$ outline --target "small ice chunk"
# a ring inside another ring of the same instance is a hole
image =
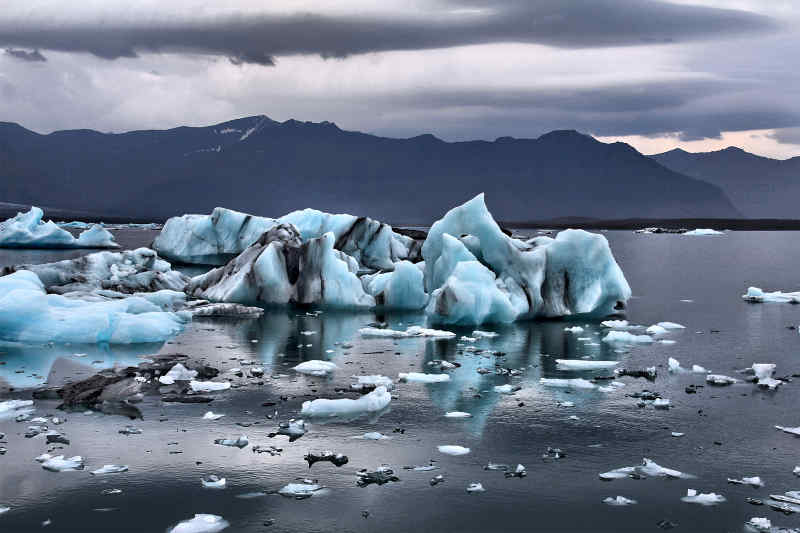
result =
[[[683,437],[685,434],[686,433],[678,432],[672,432],[671,435],[673,437],[680,438],[678,437]]]
[[[208,411],[201,417],[205,420],[217,420],[227,415],[221,414],[215,413],[212,411]]]
[[[709,371],[705,368],[699,365],[695,364],[693,364],[691,370],[692,373],[708,373]]]
[[[159,377],[159,383],[166,385],[170,385],[175,383],[175,381],[192,381],[197,375],[197,371],[188,369],[180,363],[177,363],[165,374]]]
[[[652,325],[647,328],[646,328],[645,332],[650,335],[660,335],[665,334],[667,333],[667,329],[661,326],[656,324],[657,325]]]
[[[582,333],[585,329],[579,326],[571,326],[573,327],[568,327],[564,328],[564,331],[576,334]]]
[[[601,322],[601,325],[607,328],[622,330],[631,329],[638,329],[642,327],[642,326],[630,324],[627,320],[607,320]]]
[[[618,365],[620,361],[606,361],[594,360],[572,359],[555,359],[559,370],[591,370],[612,368]]]
[[[505,394],[511,394],[521,389],[517,386],[513,386],[510,384],[505,384],[503,385],[499,385],[494,387],[494,391],[498,393]]]
[[[485,489],[481,483],[477,482],[472,482],[467,486],[466,491],[468,493],[480,493],[485,492]]]
[[[635,500],[629,499],[619,495],[615,497],[608,497],[603,500],[603,503],[613,506],[624,506],[636,504],[638,502]]]
[[[57,456],[53,456],[42,463],[42,468],[49,471],[55,472],[59,472],[79,470],[84,470],[84,459],[80,456],[75,456],[65,459],[63,455],[59,455]]]
[[[663,467],[648,458],[644,458],[642,464],[636,467],[636,472],[643,475],[653,477],[664,477],[680,479],[690,479],[696,477],[676,470]]]
[[[357,399],[318,399],[303,402],[301,412],[302,415],[312,417],[327,417],[350,416],[381,411],[389,405],[391,401],[391,396],[385,387],[379,386],[373,391]]]
[[[450,381],[450,374],[432,374],[413,372],[407,373],[399,373],[398,378],[399,380],[408,382],[429,383],[437,383]]]
[[[388,440],[392,438],[377,432],[368,432],[361,435],[350,437],[355,439],[372,440]]]
[[[468,418],[472,417],[472,414],[466,412],[456,411],[450,411],[452,412],[447,412],[445,415],[446,418]]]
[[[470,453],[470,448],[463,447],[458,445],[441,445],[437,447],[439,452],[448,455],[458,456],[463,455]]]
[[[755,476],[751,477],[743,477],[740,479],[727,478],[728,483],[735,484],[747,485],[757,488],[765,486],[762,480],[759,476]]]
[[[687,495],[681,498],[681,500],[687,503],[694,503],[706,506],[716,505],[716,504],[725,502],[726,498],[722,495],[714,493],[699,493],[694,489],[687,489]]]
[[[760,517],[752,517],[745,525],[759,532],[768,532],[772,529],[772,524],[770,520],[766,518]]]
[[[685,329],[685,326],[682,325],[677,323],[671,322],[659,322],[655,325],[667,330],[676,329]]]
[[[249,444],[249,439],[243,435],[235,439],[215,439],[213,443],[220,445],[240,448],[241,449],[245,447]]]
[[[600,479],[607,481],[624,478],[628,477],[636,472],[636,467],[623,467],[599,474]]]
[[[117,465],[109,464],[90,472],[93,475],[101,475],[119,473],[128,472],[128,465]]]
[[[231,385],[230,382],[224,381],[225,382],[202,381],[191,380],[190,385],[192,391],[197,392],[213,392],[225,390],[230,389]]]
[[[792,434],[796,436],[800,436],[800,426],[796,427],[790,427],[780,426],[776,425],[775,428],[786,433]],[[797,473],[797,469],[796,468],[795,473]]]
[[[280,489],[277,493],[283,496],[299,499],[304,499],[309,498],[322,489],[322,487],[315,483],[289,483]]]
[[[337,369],[337,367],[333,362],[318,360],[308,360],[297,365],[292,369],[299,373],[320,377],[325,376]]]
[[[706,377],[706,382],[713,385],[722,386],[730,385],[738,382],[738,380],[734,378],[728,376],[717,374],[708,374]]]
[[[793,474],[799,477],[800,477],[800,466],[796,466],[793,471]]]
[[[485,338],[494,338],[498,336],[499,336],[499,334],[495,332],[485,331],[479,330],[475,330],[471,333],[472,337]]]
[[[220,516],[209,514],[195,514],[194,518],[182,521],[169,530],[167,533],[217,533],[227,528],[230,524]]]
[[[31,414],[34,410],[32,407],[34,403],[32,400],[8,400],[6,401],[0,402],[0,420],[8,418],[12,418],[22,414]]]
[[[648,335],[638,335],[632,334],[626,331],[611,330],[602,340],[608,343],[631,344],[645,344],[652,343],[653,341],[652,337]]]
[[[708,228],[700,228],[684,232],[682,235],[687,236],[702,236],[721,235],[725,234],[723,232]]]
[[[370,327],[358,329],[362,337],[382,337],[399,338],[420,337],[449,338],[456,337],[456,333],[440,330],[424,328],[419,326],[412,326],[403,331]]]
[[[136,435],[141,434],[143,433],[142,429],[138,428],[134,426],[128,425],[118,431],[119,434],[122,434],[127,436],[132,435]]]
[[[11,510],[11,508],[6,506],[0,505],[0,515],[4,514]]]
[[[564,379],[558,378],[540,378],[540,384],[550,387],[565,388],[590,389],[596,388],[595,384],[583,378]]]
[[[201,478],[201,483],[203,488],[212,489],[222,489],[226,488],[226,478],[222,478],[216,475],[212,474]]]
[[[657,398],[653,401],[653,407],[657,409],[669,409],[671,406],[671,402],[669,399]]]

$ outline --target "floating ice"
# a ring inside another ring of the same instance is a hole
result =
[[[728,376],[717,374],[708,374],[706,377],[706,382],[713,385],[721,386],[730,385],[738,382],[738,380],[734,378]]]
[[[6,506],[0,505],[0,515],[4,514],[11,510],[11,508]]]
[[[472,482],[467,486],[466,491],[468,493],[480,493],[485,492],[485,489],[481,483],[476,482]]]
[[[677,323],[671,322],[659,322],[655,325],[667,330],[678,329],[685,329],[685,326],[682,325]]]
[[[780,426],[776,425],[775,428],[786,433],[792,434],[796,436],[800,436],[800,426],[796,427],[790,427]],[[797,468],[796,470],[795,474],[796,472],[797,474]]]
[[[793,474],[799,477],[800,477],[800,466],[796,466],[793,471]]]
[[[246,447],[249,443],[248,438],[244,435],[243,435],[235,439],[215,439],[214,444],[232,447],[236,447],[241,449]]]
[[[212,489],[222,489],[226,488],[226,479],[213,474],[201,478],[201,483],[203,488]]]
[[[448,455],[458,456],[463,455],[470,453],[470,448],[463,447],[458,445],[441,445],[437,447],[439,452]]]
[[[166,385],[170,385],[175,383],[175,381],[192,381],[197,375],[197,371],[188,369],[180,363],[177,363],[165,374],[159,377],[159,383]]]
[[[231,383],[227,381],[220,382],[206,381],[202,381],[190,380],[190,386],[193,392],[214,392],[218,391],[227,390],[231,388]]]
[[[621,331],[613,330],[608,332],[606,336],[602,340],[608,343],[631,344],[645,344],[652,343],[653,341],[652,337],[648,335],[638,335],[632,334],[626,331]]]
[[[746,293],[741,297],[746,301],[754,303],[791,303],[795,304],[800,303],[800,292],[787,292],[785,293],[780,291],[770,292],[765,292],[761,289],[756,287],[749,287]]]
[[[601,322],[601,325],[608,328],[621,330],[636,329],[640,329],[644,326],[634,325],[630,324],[627,320],[618,320],[606,320]]]
[[[301,499],[309,498],[322,489],[322,487],[315,483],[289,483],[280,489],[277,493],[283,496]]]
[[[645,331],[647,334],[652,335],[660,335],[665,334],[667,333],[667,329],[659,325],[652,325],[648,327],[647,327]]]
[[[160,233],[153,242],[153,248],[163,257],[185,263],[216,265],[222,265],[256,241],[261,235],[277,223],[274,219],[254,216],[219,207],[213,210],[212,215],[185,215],[168,219]]]
[[[774,390],[783,383],[781,380],[775,379],[772,377],[776,367],[776,364],[754,363],[751,367],[757,381],[757,385],[760,387]]]
[[[368,432],[361,435],[350,437],[354,439],[373,440],[388,440],[392,438],[377,432]]]
[[[610,471],[599,474],[600,478],[607,481],[624,478],[633,475],[656,477],[664,477],[678,479],[690,479],[695,477],[695,476],[672,469],[662,467],[648,458],[644,458],[641,465],[635,466],[618,468]]]
[[[420,337],[449,338],[456,337],[455,333],[448,331],[424,328],[419,326],[411,326],[404,331],[400,331],[370,327],[367,327],[359,329],[360,335],[364,337],[384,337],[397,338]]]
[[[723,232],[708,228],[698,228],[684,233],[681,235],[692,236],[700,236],[721,235],[725,234]]]
[[[127,465],[105,465],[100,468],[90,472],[93,475],[101,475],[118,473],[127,472],[129,468]]]
[[[458,411],[453,411],[445,413],[445,417],[448,418],[468,418],[472,417],[472,414],[470,413]]]
[[[422,271],[415,265],[406,260],[394,264],[394,271],[362,276],[361,281],[366,293],[374,297],[376,305],[394,309],[408,309],[415,310],[424,308],[428,301],[428,295],[425,291]]]
[[[498,393],[505,394],[511,394],[519,390],[519,387],[512,386],[511,384],[506,384],[502,385],[495,386],[493,390]]]
[[[42,468],[49,471],[58,472],[80,470],[84,470],[84,462],[82,456],[75,456],[65,459],[63,455],[57,455],[49,458],[42,463]]]
[[[204,414],[202,418],[205,420],[217,420],[225,416],[224,414],[219,414],[212,412],[214,411],[209,411]]]
[[[230,524],[220,516],[208,514],[195,514],[194,518],[182,521],[170,529],[167,533],[217,533],[227,528]]]
[[[629,499],[622,496],[617,496],[615,497],[608,497],[603,500],[603,503],[613,506],[624,506],[636,504],[638,502],[635,500]]]
[[[333,362],[318,360],[308,360],[297,365],[292,369],[299,373],[320,377],[325,376],[336,370],[337,366]]]
[[[69,232],[61,228],[52,221],[42,222],[43,212],[39,207],[33,207],[26,213],[19,213],[14,217],[0,223],[0,248],[117,248],[118,246],[112,234],[99,225],[93,225],[81,233],[77,239]]]
[[[669,409],[671,406],[671,402],[669,399],[657,398],[653,401],[653,407],[657,409]]]
[[[34,411],[33,406],[34,402],[31,400],[8,400],[0,402],[0,420],[11,418],[21,415],[29,414]]]
[[[571,326],[573,327],[568,327],[564,328],[564,331],[573,333],[578,334],[583,332],[584,330],[585,329],[579,326]]]
[[[565,379],[557,378],[540,378],[540,384],[550,387],[563,388],[590,389],[596,388],[595,384],[582,378]]]
[[[472,337],[483,338],[494,338],[499,336],[499,334],[495,332],[485,331],[479,330],[475,330],[471,333]]]
[[[727,478],[728,483],[735,484],[747,485],[758,488],[765,486],[762,480],[759,476],[755,476],[751,477],[743,477],[740,479]]]
[[[555,359],[559,370],[591,370],[612,368],[618,365],[620,361],[604,361],[594,360],[572,359]]]
[[[305,401],[302,405],[301,414],[305,416],[321,418],[328,417],[346,417],[381,411],[389,405],[391,401],[391,396],[385,387],[379,386],[373,391],[357,399],[316,399],[312,401]]]
[[[708,370],[701,366],[696,364],[692,365],[691,370],[688,370],[682,367],[677,359],[670,357],[668,360],[668,366],[669,372],[674,373],[682,373],[686,372],[699,373],[708,373]]]
[[[726,498],[722,495],[714,493],[699,493],[694,489],[687,489],[687,495],[681,498],[681,501],[688,503],[694,503],[706,506],[716,505],[716,504],[725,502]]]
[[[31,343],[96,343],[125,344],[163,341],[181,332],[190,320],[189,314],[164,312],[157,306],[140,297],[133,297],[116,300],[92,302],[69,298],[54,294],[46,294],[44,286],[36,274],[24,269],[0,278],[0,340]]]
[[[357,376],[351,376],[358,381],[356,384],[351,385],[351,388],[361,390],[365,388],[382,386],[389,390],[393,389],[393,382],[391,378],[381,375],[361,375]]]
[[[375,307],[375,299],[364,291],[361,282],[357,277],[358,265],[354,259],[334,249],[334,233],[327,233],[317,238],[303,242],[296,228],[282,224],[272,228],[244,251],[224,266],[193,278],[185,289],[191,296],[212,301],[268,305],[283,304],[313,304],[344,308]]]
[[[759,532],[768,532],[772,529],[772,524],[770,520],[766,518],[760,517],[752,517],[745,525]]]
[[[450,374],[430,374],[414,372],[407,373],[398,373],[398,379],[405,382],[428,383],[438,383],[450,381]]]

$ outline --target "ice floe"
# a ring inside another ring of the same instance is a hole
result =
[[[470,448],[465,447],[457,445],[441,445],[437,447],[439,452],[443,454],[456,456],[465,455],[470,453]]]
[[[621,496],[617,496],[615,497],[608,497],[603,500],[603,504],[604,503],[611,506],[624,506],[636,504],[638,501]]]
[[[800,437],[800,426],[796,427],[790,427],[775,425],[775,429],[780,430],[780,431]]]
[[[540,378],[540,384],[548,387],[563,388],[586,389],[595,389],[597,386],[592,382],[582,378],[563,379],[561,378]]]
[[[555,359],[559,370],[592,370],[613,368],[621,363],[618,361],[605,361],[595,360],[573,359]]]
[[[227,528],[230,524],[220,516],[209,514],[196,514],[193,518],[181,522],[169,529],[167,533],[217,533]]]
[[[682,235],[691,236],[702,236],[721,235],[725,234],[723,232],[708,228],[700,228],[684,232]]]
[[[333,362],[318,360],[310,360],[301,363],[292,368],[293,370],[299,373],[304,374],[321,377],[329,374],[336,370],[337,366]]]
[[[79,470],[84,470],[84,459],[80,456],[74,456],[66,459],[63,455],[48,457],[41,465],[43,469],[54,472],[59,472]]]
[[[765,292],[761,289],[756,287],[749,287],[746,293],[741,297],[745,300],[752,303],[790,303],[795,304],[800,303],[800,292],[783,292],[779,291],[771,292]]]
[[[485,492],[485,489],[481,483],[476,482],[472,482],[467,486],[466,491],[468,493],[480,493]]]
[[[619,468],[599,474],[600,478],[607,481],[634,476],[655,477],[664,477],[678,479],[693,479],[695,476],[681,472],[677,470],[666,468],[659,465],[650,459],[644,458],[641,465]]]
[[[99,225],[93,225],[84,231],[76,239],[72,234],[51,221],[43,222],[43,211],[37,207],[32,207],[27,213],[19,213],[15,216],[0,223],[0,248],[42,248],[46,249],[57,248],[117,248],[118,246],[112,234]]]
[[[726,498],[722,495],[714,493],[698,493],[698,491],[694,489],[687,489],[687,495],[681,498],[681,501],[688,503],[693,503],[705,506],[710,506],[725,502]]]
[[[102,475],[120,473],[127,472],[129,468],[127,465],[116,465],[110,464],[89,472],[93,475]]]
[[[729,376],[718,374],[708,374],[706,377],[706,382],[712,385],[720,386],[724,386],[733,384],[738,382],[738,380]]]
[[[639,335],[633,334],[627,331],[622,331],[612,330],[607,333],[605,337],[602,338],[603,341],[608,343],[631,344],[648,344],[653,342],[653,338],[649,335]]]
[[[190,380],[190,387],[193,392],[215,392],[230,389],[231,383],[227,381],[220,382],[208,381],[204,381]]]
[[[204,414],[202,418],[205,420],[217,420],[227,415],[216,413],[213,412],[213,411],[209,411]]]
[[[218,476],[214,474],[210,474],[212,475],[204,476],[201,480],[201,484],[203,488],[212,489],[217,489],[217,490],[226,488],[226,479]]]
[[[357,399],[341,398],[343,399],[316,399],[303,402],[301,412],[304,416],[320,418],[333,417],[344,417],[357,416],[363,414],[379,412],[389,406],[392,397],[385,387],[379,386],[373,391]]]
[[[398,376],[399,381],[421,383],[438,383],[450,381],[450,374],[430,374],[414,372],[409,372],[407,373],[399,373]]]
[[[312,482],[302,483],[290,483],[278,490],[278,494],[286,497],[298,499],[306,499],[321,491],[322,486]]]
[[[468,418],[472,417],[472,414],[467,412],[457,411],[452,411],[450,412],[446,412],[445,415],[446,418]]]
[[[233,447],[236,447],[241,449],[246,447],[250,443],[246,435],[242,435],[237,438],[233,439],[229,438],[225,439],[215,439],[214,443],[218,445]]]
[[[764,483],[759,476],[754,476],[752,477],[743,477],[740,479],[727,478],[727,482],[733,484],[748,485],[757,488],[763,487]]]
[[[367,327],[359,329],[359,334],[363,337],[381,337],[398,338],[421,337],[444,338],[452,338],[457,337],[455,333],[448,331],[426,328],[418,326],[412,326],[403,331],[371,327]]]
[[[175,381],[191,381],[197,376],[198,372],[194,370],[190,370],[180,363],[177,363],[165,374],[159,377],[159,383],[166,385],[170,385],[175,383]]]

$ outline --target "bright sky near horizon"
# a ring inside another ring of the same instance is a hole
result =
[[[793,66],[800,55],[800,0],[386,0],[382,2],[317,0],[231,1],[221,4],[207,0],[84,0],[78,3],[55,0],[4,0],[0,16],[0,121],[11,121],[41,132],[80,127],[109,131],[210,124],[248,115],[265,114],[276,120],[334,121],[342,128],[396,137],[432,133],[446,140],[491,139],[501,136],[535,137],[554,129],[577,129],[607,141],[623,140],[648,155],[678,147],[691,151],[710,151],[734,145],[757,154],[779,158],[800,155],[800,70]]]

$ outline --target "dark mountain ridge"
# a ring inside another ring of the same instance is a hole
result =
[[[665,168],[624,143],[605,144],[572,130],[555,131],[534,139],[499,138],[494,141],[447,142],[428,134],[406,139],[396,139],[343,130],[329,122],[274,121],[264,116],[254,116],[205,127],[183,127],[112,134],[86,130],[68,130],[42,135],[10,123],[0,123],[0,201],[57,206],[61,208],[135,217],[161,217],[190,212],[208,212],[217,205],[268,216],[278,216],[295,209],[310,207],[333,212],[352,212],[398,223],[429,223],[450,208],[483,191],[496,217],[507,220],[534,220],[570,216],[597,218],[668,217],[741,217],[720,188]]]

